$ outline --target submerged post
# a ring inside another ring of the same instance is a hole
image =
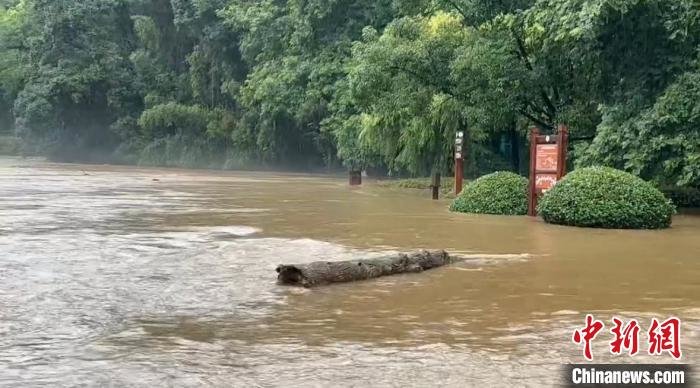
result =
[[[441,185],[441,177],[440,173],[434,173],[432,177],[431,187],[432,191],[432,199],[434,200],[438,200],[439,198],[439,193]]]
[[[536,158],[537,141],[539,134],[539,129],[536,127],[532,127],[530,134],[530,160],[528,192],[528,216],[536,217],[536,197],[535,180]]]
[[[351,170],[349,173],[349,182],[350,186],[357,186],[362,185],[362,172],[357,170]]]
[[[455,146],[455,152],[454,156],[455,164],[455,195],[459,195],[461,193],[463,186],[463,167],[464,135],[464,131],[459,131],[456,133]]]

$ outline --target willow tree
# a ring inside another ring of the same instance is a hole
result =
[[[469,39],[469,32],[461,27],[459,17],[453,14],[440,13],[427,17],[405,17],[394,21],[381,34],[373,28],[366,28],[361,42],[356,43],[353,48],[353,59],[350,64],[349,85],[357,112],[351,119],[355,124],[355,128],[339,127],[335,137],[342,139],[347,129],[357,131],[357,144],[339,144],[339,146],[359,146],[381,156],[383,162],[393,170],[406,169],[413,173],[424,174],[434,169],[444,169],[450,154],[450,144],[457,130],[466,130],[465,113],[457,98],[455,86],[451,79],[449,65],[457,55],[457,49]],[[349,152],[341,148],[341,152]]]

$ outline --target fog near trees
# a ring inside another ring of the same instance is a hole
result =
[[[329,0],[0,0],[0,131],[14,131],[22,140],[24,152],[63,160],[225,168],[260,166],[305,168],[327,166],[367,167],[394,174],[426,175],[432,171],[450,172],[451,148],[456,130],[467,131],[468,174],[475,175],[501,169],[525,171],[528,128],[534,125],[551,132],[559,122],[569,124],[574,140],[570,161],[577,166],[609,165],[667,185],[700,186],[700,5],[694,0]]]

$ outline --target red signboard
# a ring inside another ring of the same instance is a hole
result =
[[[557,178],[557,174],[536,174],[535,181],[535,188],[540,191],[544,192],[552,188],[556,184],[558,180]]]
[[[528,213],[531,217],[536,215],[537,200],[539,195],[551,189],[565,175],[566,161],[566,153],[568,145],[568,128],[564,125],[560,125],[558,135],[540,135],[539,130],[534,128],[531,134],[530,167],[530,173],[529,196]]]
[[[559,148],[557,144],[538,144],[536,152],[536,171],[557,171],[558,161],[558,150]]]

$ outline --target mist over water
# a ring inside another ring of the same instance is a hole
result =
[[[662,319],[675,315],[683,319],[682,343],[685,363],[698,365],[700,338],[700,216],[677,216],[672,229],[660,231],[610,231],[556,227],[525,217],[468,216],[448,213],[446,202],[427,200],[428,193],[409,193],[372,186],[351,190],[345,181],[310,175],[218,172],[49,164],[4,158],[0,162],[0,386],[36,385],[187,386],[213,385],[222,386],[432,386],[438,382],[446,386],[549,386],[558,382],[561,363],[582,361],[581,352],[570,340],[573,330],[582,326],[585,313],[592,313],[610,328],[610,316],[639,319],[644,332],[652,316]],[[464,263],[423,273],[309,290],[276,286],[274,269],[278,264],[350,259],[421,248],[443,249],[470,256]],[[671,362],[670,357],[612,357],[608,351],[609,333],[602,333],[594,345],[595,362]]]

